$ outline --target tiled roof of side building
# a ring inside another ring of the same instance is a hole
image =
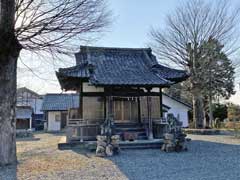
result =
[[[79,106],[79,95],[77,94],[46,94],[44,97],[42,106],[41,110],[44,111],[59,111],[68,110],[70,108],[78,108]]]

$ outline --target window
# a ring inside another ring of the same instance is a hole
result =
[[[60,115],[61,114],[55,114],[55,121],[58,122],[61,120]]]

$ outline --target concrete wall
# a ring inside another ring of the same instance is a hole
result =
[[[49,111],[48,114],[48,131],[60,131],[61,129],[61,112],[59,111]],[[55,119],[58,118],[60,119]]]
[[[162,98],[163,100],[163,104],[164,104],[170,107],[171,109],[167,112],[170,113],[174,114],[175,117],[179,117],[179,120],[183,122],[183,127],[188,127],[189,123],[188,122],[188,112],[190,109],[190,108],[175,100],[165,95],[164,94]]]

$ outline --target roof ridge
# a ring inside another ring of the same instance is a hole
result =
[[[92,46],[82,46],[81,44],[80,49],[80,53],[82,49],[97,50],[127,50],[125,51],[130,50],[142,51],[143,50],[152,51],[152,49],[150,48],[134,48],[118,47],[108,47]]]
[[[79,95],[76,93],[46,93],[45,96],[50,95]]]

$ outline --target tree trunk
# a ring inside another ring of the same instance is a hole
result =
[[[192,96],[193,108],[193,117],[194,127],[197,128],[203,128],[204,114],[203,100],[201,94],[201,93],[202,92],[194,90],[196,91],[192,92]]]
[[[0,54],[0,165],[5,165],[12,164],[16,163],[16,151],[15,126],[16,122],[15,121],[15,117],[16,95],[16,76],[17,60],[18,56],[19,52],[18,53],[6,55]]]
[[[209,126],[212,127],[213,127],[213,115],[212,102],[212,96],[210,92],[209,97]]]
[[[16,156],[16,138],[15,131],[16,127],[15,117],[16,95],[16,77],[17,61],[21,48],[21,46],[18,41],[15,35],[14,31],[14,27],[15,7],[15,0],[0,0],[0,165],[15,164],[17,159]]]

